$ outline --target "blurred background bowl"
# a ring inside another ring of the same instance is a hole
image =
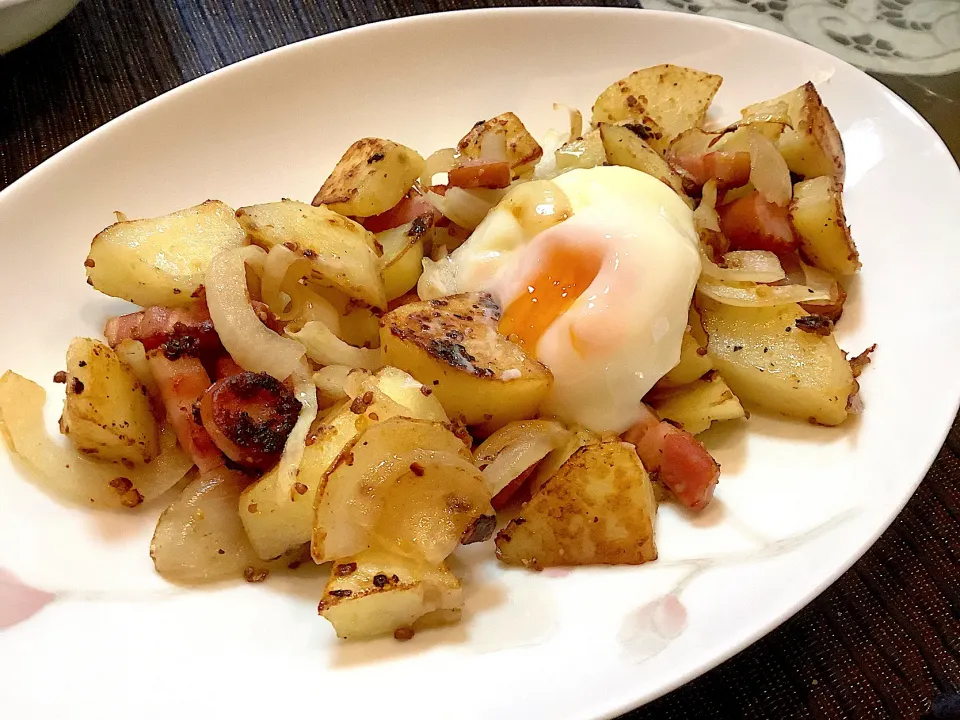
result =
[[[80,0],[0,0],[0,54],[4,54],[26,43],[44,33],[59,22],[78,4]]]

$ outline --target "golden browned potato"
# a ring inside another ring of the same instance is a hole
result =
[[[529,492],[532,497],[581,447],[597,444],[606,440],[613,440],[613,437],[604,437],[580,425],[570,427],[571,433],[567,442],[551,452],[542,460],[538,464],[529,481]]]
[[[784,102],[787,107],[787,111],[792,127],[785,127],[776,144],[792,172],[808,178],[829,175],[842,184],[845,172],[845,157],[841,136],[829,111],[825,106],[813,83],[809,82],[804,85],[776,98],[749,106],[742,111],[743,118],[762,117],[768,109],[772,115],[779,115]]]
[[[386,368],[359,381],[350,398],[329,411],[305,450],[294,488],[281,488],[279,472],[273,469],[243,491],[239,503],[239,513],[248,536],[259,557],[268,559],[276,557],[285,551],[311,541],[314,522],[314,502],[318,487],[327,472],[356,437],[377,421],[399,416],[446,421],[446,416],[435,397],[423,394],[424,387],[408,375],[393,368]],[[363,399],[367,392],[371,393],[368,403]]]
[[[629,167],[658,178],[686,200],[686,195],[683,189],[682,179],[664,159],[661,155],[628,126],[615,125],[607,123],[600,123],[599,130],[602,137],[607,162],[612,165]]]
[[[671,421],[687,432],[696,435],[706,430],[715,422],[742,418],[746,416],[739,401],[719,374],[714,372],[709,375],[686,385],[656,396],[650,403],[661,419]]]
[[[363,432],[331,469],[318,487],[312,554],[318,563],[357,553],[372,545],[431,563],[441,562],[465,539],[473,539],[475,526],[482,518],[488,537],[493,528],[493,512],[482,476],[472,463],[469,450],[463,440],[444,423],[395,417],[375,423]]]
[[[405,370],[435,393],[449,416],[476,428],[477,434],[486,435],[511,421],[532,418],[554,380],[549,370],[496,331],[500,310],[490,296],[484,293],[466,293],[433,300],[406,304],[385,315],[381,322],[381,348],[385,364]]]
[[[855,274],[861,266],[858,253],[845,218],[842,203],[842,188],[831,176],[822,176],[797,183],[794,187],[793,198],[789,210],[791,221],[801,240],[801,250],[810,262],[836,276]]]
[[[425,161],[416,151],[392,141],[378,138],[364,138],[351,145],[344,154],[313,200],[313,206],[325,205],[331,210],[350,217],[367,217],[380,214],[396,205],[410,189],[425,168]]]
[[[430,565],[377,549],[369,549],[356,555],[335,561],[319,607],[319,613],[332,624],[339,637],[346,639],[368,638],[393,633],[397,639],[409,639],[417,630],[458,621],[463,600],[461,583],[445,565]]]
[[[655,66],[639,70],[608,87],[597,99],[593,107],[591,123],[595,126],[602,122],[616,124],[631,123],[644,127],[645,140],[660,153],[664,152],[672,140],[686,130],[700,126],[713,99],[722,82],[722,77],[689,68],[669,64]]]
[[[838,425],[846,419],[848,399],[857,389],[849,364],[832,335],[820,335],[804,318],[812,317],[797,305],[789,304],[763,308],[734,307],[699,298],[698,303],[705,330],[709,337],[708,351],[715,366],[731,389],[742,402],[788,416],[825,425]]]
[[[146,388],[137,378],[131,368],[121,361],[114,350],[102,342],[85,338],[75,338],[67,349],[66,398],[59,428],[80,452],[101,460],[138,464],[150,462],[159,451],[159,432]]]
[[[498,559],[508,564],[539,568],[567,565],[605,564],[638,564],[656,559],[657,552],[654,540],[654,522],[657,506],[651,482],[632,445],[616,441],[587,445],[577,451],[537,492],[517,517],[498,534],[496,541]]]
[[[222,202],[212,200],[162,217],[118,222],[106,228],[94,238],[85,264],[88,283],[105,294],[124,299],[141,306],[162,305],[168,307],[186,305],[192,302],[191,295],[202,285],[209,261],[222,250],[242,246],[245,242],[244,233],[234,216],[234,211]]]
[[[510,163],[514,178],[532,169],[543,153],[542,148],[528,131],[518,117],[513,112],[507,112],[488,120],[476,123],[467,135],[462,138],[458,144],[458,152],[467,159],[496,156],[505,148],[506,160]]]
[[[558,173],[568,170],[581,168],[587,169],[603,165],[607,159],[605,154],[604,145],[599,131],[595,129],[583,135],[562,145],[556,152],[556,169]]]
[[[286,245],[310,261],[312,280],[322,285],[335,288],[350,297],[380,308],[386,308],[386,298],[374,236],[357,223],[325,207],[317,207],[290,200],[240,208],[236,215],[243,228],[254,243],[268,250],[277,245]]]

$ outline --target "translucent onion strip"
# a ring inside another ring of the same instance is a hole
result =
[[[46,393],[41,386],[8,370],[0,379],[0,432],[14,456],[25,463],[31,471],[29,475],[40,487],[62,500],[81,504],[87,507],[113,508],[132,507],[161,495],[181,480],[194,464],[177,444],[175,433],[168,426],[161,431],[160,452],[149,464],[129,468],[116,464],[89,460],[71,448],[64,447],[53,440],[46,430],[43,414]]]
[[[835,299],[837,292],[837,282],[835,277],[829,273],[816,267],[801,263],[802,270],[806,285],[810,288],[817,292],[825,292],[830,294],[830,299]]]
[[[301,409],[297,420],[287,439],[277,468],[278,476],[278,488],[281,493],[288,494],[294,492],[293,487],[296,482],[311,425],[317,417],[319,407],[316,387],[310,375],[307,365],[303,362],[300,369],[292,375],[295,396],[301,402]]]
[[[575,108],[554,102],[553,107],[554,111],[566,110],[569,115],[569,132],[568,141],[583,136],[583,120],[582,113]]]
[[[286,328],[292,330],[297,330],[303,327],[307,322],[316,321],[322,322],[335,334],[339,336],[341,332],[341,316],[338,310],[329,300],[310,289],[300,284],[292,284],[287,289],[293,300],[290,309],[278,318],[287,323]]]
[[[159,575],[173,582],[192,584],[229,579],[239,579],[248,568],[254,569],[263,566],[249,542],[237,509],[241,491],[250,481],[240,473],[223,468],[218,468],[200,477],[186,487],[178,498],[161,514],[151,543],[150,554]]]
[[[759,192],[764,199],[780,206],[786,206],[792,198],[792,184],[789,170],[785,160],[772,141],[759,132],[751,129],[748,134],[751,170],[750,175],[750,181]]]
[[[279,316],[283,315],[290,305],[294,304],[292,293],[284,290],[292,284],[296,283],[310,272],[310,262],[305,258],[294,253],[282,245],[276,245],[270,249],[263,263],[263,272],[261,280],[261,299],[269,306],[270,310]]]
[[[701,249],[701,275],[718,281],[737,282],[774,283],[784,279],[785,273],[777,256],[773,252],[757,250],[728,252],[723,257],[725,268],[715,264]]]
[[[423,271],[417,283],[417,293],[421,300],[430,300],[458,293],[457,266],[447,255],[435,261],[425,257],[422,262],[423,266]]]
[[[379,369],[383,365],[380,350],[354,347],[339,339],[323,322],[313,321],[305,324],[299,331],[293,332],[287,331],[287,335],[305,348],[307,356],[313,361],[322,365],[344,365],[354,368],[373,370]]]
[[[511,423],[493,434],[476,449],[474,456],[474,463],[481,468],[485,484],[492,498],[526,470],[549,454],[569,441],[572,434],[556,421],[536,420],[531,421]]]
[[[717,192],[716,181],[711,179],[703,185],[701,202],[693,213],[693,217],[696,229],[699,231],[707,230],[720,233],[721,229],[719,222],[719,217],[716,210],[717,196]]]
[[[425,168],[420,177],[420,182],[423,186],[428,187],[437,183],[436,175],[448,173],[455,165],[459,156],[457,152],[454,148],[443,148],[432,153],[425,161]],[[445,184],[446,180],[442,177],[443,183],[439,184]]]
[[[348,394],[345,388],[348,377],[353,369],[344,365],[328,365],[313,374],[312,380],[323,401],[329,405],[347,398]]]
[[[497,204],[505,192],[501,190],[449,188],[444,196],[431,192],[426,193],[427,199],[446,217],[461,227],[473,230],[477,227],[492,207]]]
[[[480,147],[480,159],[495,162],[502,162],[508,160],[507,151],[507,140],[505,132],[485,132],[482,137]]]
[[[118,356],[133,371],[137,378],[144,386],[152,398],[159,400],[160,396],[159,386],[149,366],[144,345],[139,341],[127,338],[120,342],[115,349]]]
[[[741,307],[766,307],[784,304],[797,303],[831,299],[832,295],[830,291],[819,290],[803,285],[727,284],[702,276],[696,289],[705,296],[723,304]]]
[[[304,347],[298,343],[273,332],[262,323],[252,308],[248,293],[245,269],[244,250],[228,249],[216,255],[210,263],[205,279],[206,297],[213,324],[225,349],[242,368],[254,372],[265,372],[280,380],[284,380],[295,371],[304,355]]]

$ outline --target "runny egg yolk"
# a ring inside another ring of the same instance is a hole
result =
[[[499,326],[499,332],[529,351],[534,352],[540,339],[550,326],[573,305],[576,300],[592,283],[601,269],[603,258],[595,247],[576,247],[561,243],[553,247],[542,259],[542,267],[527,286],[527,291],[509,304],[502,316]]]

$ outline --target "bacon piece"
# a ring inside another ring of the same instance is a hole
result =
[[[198,358],[182,356],[174,360],[168,359],[162,350],[154,350],[148,357],[151,370],[157,382],[167,412],[167,416],[174,428],[180,445],[191,457],[201,473],[205,473],[224,464],[224,458],[193,410],[211,384],[209,376]]]
[[[766,201],[757,190],[747,195],[718,208],[721,230],[734,250],[765,250],[780,254],[792,253],[797,249],[799,242],[794,233],[789,218],[788,208]]]
[[[646,470],[651,473],[657,473],[660,479],[674,494],[683,505],[696,510],[704,508],[712,498],[720,473],[720,467],[705,448],[693,435],[659,419],[652,410],[644,406],[645,413],[642,419],[623,434],[622,439],[633,444]]]
[[[108,344],[112,347],[116,347],[121,342],[126,339],[135,339],[139,340],[138,334],[141,323],[145,314],[145,310],[111,318],[107,322],[104,329],[104,334]]]
[[[415,191],[411,191],[393,207],[381,214],[358,220],[369,232],[377,233],[409,223],[421,215],[430,214],[434,221],[440,217],[440,213],[426,197]]]
[[[215,377],[219,380],[244,372],[244,369],[236,363],[230,355],[225,354],[218,357],[215,362]]]
[[[492,188],[497,189],[509,187],[512,179],[512,173],[509,162],[503,161],[492,161],[480,159],[463,161],[448,172],[448,185],[453,187],[468,188]]]
[[[211,349],[221,346],[206,305],[201,301],[187,307],[169,308],[158,306],[153,306],[141,311],[113,318],[106,323],[104,334],[110,346],[115,348],[122,340],[129,339],[140,341],[148,352],[157,348],[176,335],[195,336],[201,349]]]
[[[718,190],[743,186],[749,181],[751,169],[750,164],[750,155],[746,152],[732,152],[717,151],[705,153],[701,155],[678,155],[671,158],[672,163],[683,170],[696,187],[701,187],[712,179],[716,181]]]
[[[279,460],[287,438],[296,423],[302,405],[286,386],[268,374],[244,371],[216,382],[206,390],[200,403],[200,413],[204,428],[218,448],[233,461],[242,465],[265,468]]]

